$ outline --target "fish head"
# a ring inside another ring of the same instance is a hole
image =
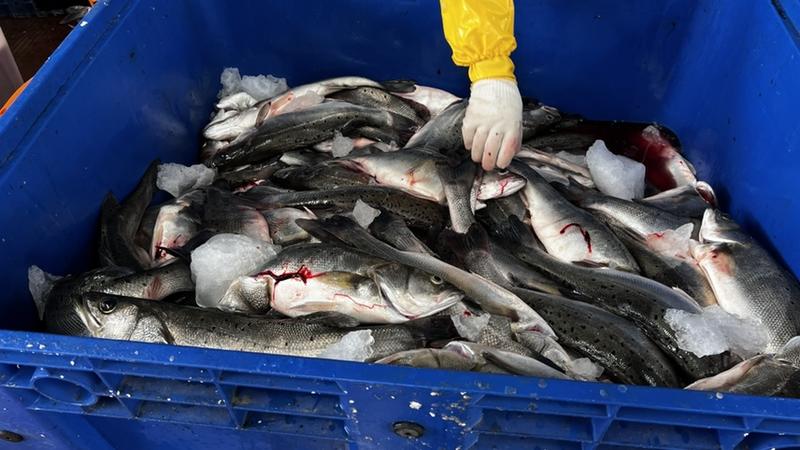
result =
[[[707,272],[734,276],[735,261],[731,254],[732,250],[732,244],[728,243],[710,243],[708,244],[699,244],[691,245],[692,258]]]
[[[717,209],[708,208],[704,213],[699,233],[701,243],[722,243],[745,244],[749,239],[748,235],[744,234],[738,224],[728,215]]]
[[[141,307],[134,302],[123,297],[93,293],[87,293],[82,300],[82,320],[93,337],[128,340],[134,332],[138,323]]]
[[[522,177],[512,172],[505,170],[499,170],[485,173],[478,187],[477,200],[488,200],[508,196],[520,191],[526,184],[526,180]]]
[[[456,289],[436,275],[431,275],[411,267],[395,263],[389,263],[374,267],[371,271],[371,275],[380,288],[381,292],[390,303],[402,314],[410,318],[424,317],[447,308],[463,298],[463,293]]]

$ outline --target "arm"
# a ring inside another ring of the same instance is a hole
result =
[[[469,67],[469,76],[472,83],[470,99],[463,125],[464,145],[471,152],[474,162],[481,162],[484,169],[491,170],[495,167],[506,167],[520,147],[522,103],[514,75],[514,66],[509,54],[517,47],[513,33],[514,21],[514,6],[512,0],[440,0],[444,32],[453,52],[453,60],[456,65]]]

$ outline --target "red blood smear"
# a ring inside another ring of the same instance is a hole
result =
[[[628,139],[632,145],[622,152],[627,156],[639,161],[646,166],[646,177],[649,182],[661,191],[671,189],[677,186],[677,182],[669,170],[669,165],[672,164],[676,157],[680,158],[676,149],[659,133],[658,136],[640,132],[631,134]]]
[[[321,274],[314,274],[305,266],[301,266],[297,271],[291,272],[285,272],[280,274],[276,274],[269,270],[258,273],[256,276],[268,276],[272,278],[277,282],[275,283],[285,280],[294,278],[298,278],[305,284],[307,280],[319,275]]]
[[[682,161],[677,146],[677,141],[673,144],[668,130],[659,128],[657,133],[643,133],[644,129],[651,124],[627,122],[601,122],[587,121],[577,126],[574,131],[603,140],[612,153],[626,156],[645,165],[647,181],[660,190],[667,190],[677,186],[677,181],[670,171],[670,165]]]
[[[500,186],[500,195],[502,196],[507,186],[510,182],[510,179],[504,179],[499,182]]]
[[[565,226],[560,230],[560,234],[564,234],[569,228],[573,226],[577,227],[586,242],[587,246],[588,253],[592,253],[592,249],[591,238],[589,232],[585,230],[580,224],[576,223],[570,223]]]

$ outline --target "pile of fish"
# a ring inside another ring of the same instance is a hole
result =
[[[99,247],[100,268],[59,279],[31,267],[31,289],[48,330],[65,334],[277,354],[333,358],[421,367],[784,396],[800,396],[800,284],[764,248],[718,208],[712,187],[698,180],[674,133],[658,125],[587,120],[530,100],[524,105],[524,147],[507,169],[487,173],[469,159],[460,131],[467,102],[447,92],[408,81],[379,82],[359,77],[343,77],[277,91],[264,98],[227,88],[205,131],[199,166],[152,163],[133,192],[121,203],[110,193],[102,205]],[[175,198],[152,206],[158,188],[169,191]]]

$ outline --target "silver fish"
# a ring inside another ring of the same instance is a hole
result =
[[[670,309],[677,309],[698,315],[702,310],[698,304],[686,294],[644,277],[631,273],[599,267],[585,267],[564,262],[542,251],[532,242],[533,238],[529,228],[513,216],[501,232],[506,239],[498,240],[518,258],[571,288],[574,295],[585,301],[596,305],[633,322],[688,374],[694,379],[705,377],[726,369],[734,362],[729,352],[701,357],[680,348],[675,331],[665,319],[664,312]]]
[[[444,187],[437,171],[437,161],[442,157],[424,150],[407,148],[397,152],[372,154],[335,159],[335,164],[341,164],[353,170],[365,173],[371,176],[377,184],[388,186],[401,190],[417,197],[433,201],[442,204],[446,203]]]
[[[716,196],[711,186],[704,182],[700,181],[695,183],[679,186],[639,200],[634,201],[658,208],[678,216],[694,218],[702,218],[705,211],[709,207],[713,208],[717,207],[717,203]]]
[[[512,172],[503,170],[497,170],[484,173],[474,193],[477,200],[484,201],[513,195],[523,189],[526,183],[524,178]]]
[[[426,368],[441,369],[463,371],[470,371],[494,373],[510,373],[495,366],[473,352],[459,352],[452,348],[423,348],[404,351],[388,356],[376,361],[376,363],[381,364],[408,366],[419,368]]]
[[[410,133],[415,126],[409,119],[385,111],[348,104],[344,102],[331,102],[317,105],[301,110],[283,114],[269,119],[252,132],[232,143],[217,153],[211,161],[212,165],[219,167],[264,161],[290,150],[301,148],[332,138],[336,131],[340,131],[345,127],[353,127],[370,125],[379,128],[392,128],[399,132]]]
[[[707,276],[720,306],[727,312],[745,318],[754,318],[762,323],[769,337],[769,343],[765,351],[775,352],[794,336],[800,334],[800,284],[796,278],[779,264],[769,253],[747,234],[728,216],[717,210],[708,209],[704,215],[700,233],[702,245],[695,246],[692,250],[693,255]]]
[[[513,374],[545,378],[564,379],[571,379],[567,375],[533,358],[511,352],[501,350],[480,344],[462,341],[454,341],[446,344],[445,349],[457,352],[471,359],[484,360]]]
[[[73,315],[79,317],[89,336],[100,338],[128,340],[262,353],[302,356],[317,356],[348,333],[351,329],[333,327],[325,321],[286,319],[269,319],[262,317],[220,311],[102,294],[89,293],[75,300]],[[374,340],[372,357],[379,358],[405,350],[416,348],[424,344],[424,337],[416,330],[398,325],[371,328]],[[53,323],[48,323],[50,330],[56,332],[70,332]],[[353,322],[348,319],[345,324],[352,327]]]
[[[537,313],[512,293],[494,283],[444,262],[428,254],[397,250],[374,237],[350,219],[342,216],[335,216],[328,219],[315,221],[297,220],[298,224],[312,234],[321,239],[335,239],[378,257],[417,268],[448,282],[461,291],[488,312],[509,317],[516,322],[515,326],[523,329],[537,332],[547,336],[555,337],[552,329]]]
[[[640,203],[605,195],[593,189],[588,189],[573,183],[568,186],[556,187],[560,192],[577,205],[588,210],[605,222],[615,227],[628,230],[638,236],[643,237],[668,230],[674,230],[693,222],[688,218],[676,216],[663,210]]]
[[[527,184],[522,192],[531,216],[531,226],[549,253],[559,259],[566,262],[589,261],[621,270],[638,273],[638,265],[628,251],[610,229],[587,212],[576,207],[569,202],[531,168],[515,160],[511,166],[512,170],[526,178]]]
[[[616,383],[674,387],[679,386],[679,378],[673,365],[662,352],[640,329],[630,322],[595,306],[561,297],[515,288],[514,292],[538,311],[552,324],[558,334],[560,341],[570,348],[576,349],[601,365],[605,371]]]

